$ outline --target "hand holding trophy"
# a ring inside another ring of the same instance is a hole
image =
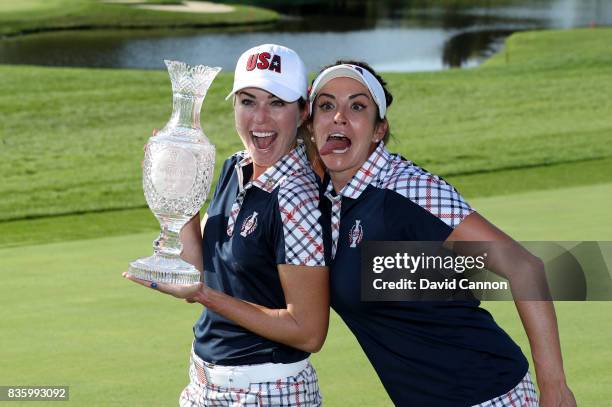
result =
[[[137,279],[162,283],[184,285],[198,283],[200,279],[200,272],[192,265],[181,258],[182,245],[179,238],[180,229],[199,211],[207,196],[211,186],[215,160],[215,149],[203,132],[200,125],[200,112],[203,101],[209,87],[221,68],[200,65],[190,66],[182,62],[165,60],[172,83],[173,97],[173,111],[170,119],[163,129],[148,140],[143,167],[143,186],[146,199],[149,207],[160,223],[161,233],[153,243],[154,255],[130,262],[128,274]]]

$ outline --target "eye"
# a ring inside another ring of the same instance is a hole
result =
[[[351,109],[355,111],[361,111],[365,109],[366,107],[367,106],[362,103],[358,102],[356,102],[351,105]]]
[[[244,106],[250,106],[254,105],[255,102],[251,99],[247,98],[243,98],[245,99],[240,100],[240,104]]]
[[[276,99],[271,102],[271,106],[276,107],[281,107],[285,106],[286,103],[283,101],[279,99]]]
[[[322,101],[318,104],[318,108],[323,111],[329,111],[333,109],[334,107],[332,103],[328,101]]]

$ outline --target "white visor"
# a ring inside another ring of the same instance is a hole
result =
[[[320,73],[314,81],[309,95],[310,113],[312,116],[313,108],[313,104],[319,92],[330,80],[341,77],[346,77],[354,79],[360,82],[367,87],[375,103],[377,104],[380,118],[384,119],[386,112],[386,103],[385,94],[382,86],[372,73],[366,69],[355,65],[346,64],[332,66]]]

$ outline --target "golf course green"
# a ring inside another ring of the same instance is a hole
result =
[[[191,327],[202,307],[181,302],[127,282],[121,276],[129,261],[150,253],[157,226],[144,201],[140,179],[142,148],[153,128],[163,127],[171,112],[171,84],[165,72],[146,71],[0,66],[0,172],[4,181],[0,185],[0,385],[69,385],[71,405],[174,406],[187,379],[188,353],[192,336]],[[612,240],[612,97],[612,29],[529,32],[510,36],[506,49],[479,68],[415,74],[385,74],[395,98],[388,114],[393,134],[390,148],[452,182],[479,212],[518,240]],[[607,406],[612,398],[612,345],[611,302],[556,302],[566,374],[580,406]],[[326,406],[388,406],[392,405],[357,343],[334,313],[325,347],[312,358],[318,373]],[[211,87],[202,112],[203,128],[217,148],[217,165],[242,146],[234,131],[231,102],[222,100],[231,87],[231,73],[222,73]],[[483,304],[529,356],[529,345],[512,302],[491,302]]]

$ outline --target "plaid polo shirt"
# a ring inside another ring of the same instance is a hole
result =
[[[321,206],[327,238],[325,243],[331,246],[330,275],[331,305],[353,332],[395,405],[402,406],[467,406],[480,403],[506,393],[520,382],[527,372],[528,364],[520,349],[495,322],[490,314],[479,306],[479,301],[425,302],[361,302],[360,247],[363,241],[445,241],[450,234],[473,210],[453,187],[445,181],[397,155],[390,154],[381,142],[362,167],[341,191],[335,192],[331,182],[323,185]]]
[[[207,285],[234,297],[275,309],[287,308],[277,269],[278,264],[321,266],[325,265],[320,219],[318,187],[303,146],[299,144],[296,148],[286,155],[256,179],[250,180],[253,172],[253,160],[244,152],[235,153],[224,163],[212,200],[207,212],[208,219],[205,228],[203,239],[204,277]],[[307,353],[266,339],[246,330],[212,311],[205,309],[194,327],[195,340],[194,349],[197,355],[208,362],[224,365],[239,365],[263,363],[292,363],[308,357]]]
[[[335,256],[338,243],[340,228],[341,201],[343,197],[353,200],[357,200],[368,186],[383,190],[392,191],[421,207],[432,215],[432,223],[439,219],[452,229],[456,226],[474,210],[472,209],[452,186],[439,177],[430,173],[397,155],[390,154],[381,141],[376,149],[350,181],[339,193],[335,193],[332,183],[328,183],[325,194],[332,204],[332,221],[331,225],[332,237],[332,257]],[[418,238],[412,240],[427,240]]]

